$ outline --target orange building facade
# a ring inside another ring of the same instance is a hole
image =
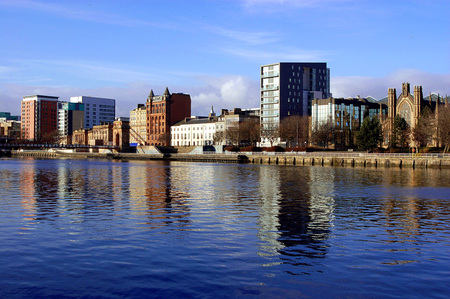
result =
[[[152,89],[147,99],[146,105],[147,111],[147,145],[153,145],[170,146],[170,126],[190,116],[191,112],[191,99],[188,94],[176,93],[170,94],[170,93],[167,87],[164,94],[160,96],[155,96]]]
[[[21,105],[21,138],[23,139],[39,141],[43,139],[48,134],[57,133],[58,106],[57,108],[58,101],[58,97],[40,95],[24,96]]]

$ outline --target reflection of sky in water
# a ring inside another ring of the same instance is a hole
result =
[[[323,275],[327,284],[341,285],[340,279],[361,280],[368,285],[385,280],[382,276],[394,271],[398,283],[407,283],[407,277],[391,267],[413,267],[416,272],[447,258],[443,254],[447,242],[450,219],[448,173],[437,170],[415,170],[277,166],[271,165],[237,165],[198,163],[174,163],[155,161],[139,161],[123,162],[103,160],[4,160],[0,166],[0,177],[4,182],[0,195],[2,207],[0,220],[5,230],[0,235],[0,240],[11,242],[11,237],[16,229],[47,244],[56,244],[66,239],[77,246],[71,249],[90,251],[86,246],[100,246],[105,253],[97,251],[99,255],[108,254],[108,248],[121,248],[125,251],[113,259],[122,260],[133,268],[141,263],[130,260],[137,250],[151,250],[151,255],[140,256],[141,260],[155,268],[162,267],[150,257],[156,256],[183,272],[189,267],[193,276],[199,278],[202,274],[194,269],[208,273],[208,278],[218,284],[219,277],[242,281],[246,279],[265,285],[272,283],[283,285],[289,277]],[[116,267],[116,272],[126,281],[126,274]],[[441,276],[446,271],[438,266],[436,272]],[[368,278],[364,278],[358,270],[364,270]],[[9,270],[18,270],[12,265],[7,264]],[[72,272],[80,274],[79,269],[72,268]],[[205,261],[209,261],[209,268],[204,268]]]

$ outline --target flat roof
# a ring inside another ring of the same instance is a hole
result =
[[[30,95],[28,96],[24,96],[23,99],[28,98],[34,97],[38,97],[39,99],[39,97],[52,99],[58,99],[60,98],[55,96],[39,95]]]

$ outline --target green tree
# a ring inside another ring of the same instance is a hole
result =
[[[370,151],[377,147],[382,140],[382,127],[378,117],[371,117],[367,116],[364,120],[359,131],[357,133],[357,144],[359,149]]]
[[[394,117],[393,131],[391,137],[391,147],[400,147],[400,148],[408,146],[409,126],[405,119],[398,115]]]

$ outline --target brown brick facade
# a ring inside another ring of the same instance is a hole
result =
[[[147,145],[153,145],[170,146],[170,126],[187,117],[190,117],[191,111],[191,100],[190,95],[178,93],[170,94],[167,87],[164,94],[160,96],[155,96],[152,90],[147,99],[146,105],[147,109]]]

